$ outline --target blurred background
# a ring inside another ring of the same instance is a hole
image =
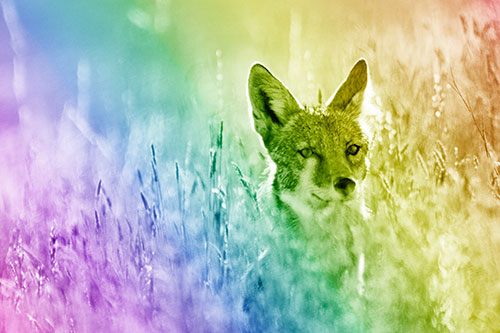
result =
[[[0,295],[0,332],[39,331],[190,331],[499,331],[498,315],[500,230],[498,226],[500,189],[498,156],[500,36],[499,4],[492,0],[456,1],[300,1],[92,0],[81,2],[26,0],[0,0]],[[248,70],[254,61],[262,62],[306,105],[317,103],[319,89],[325,102],[361,56],[368,61],[374,96],[372,103],[382,112],[374,121],[376,129],[366,190],[372,217],[365,227],[366,295],[362,297],[333,288],[326,273],[319,271],[305,249],[271,227],[272,221],[255,198],[266,179],[266,155],[250,122],[246,90]]]

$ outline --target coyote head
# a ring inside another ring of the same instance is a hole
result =
[[[367,173],[367,152],[369,147],[368,136],[361,125],[363,96],[368,82],[368,70],[366,61],[362,58],[353,67],[348,76],[325,105],[302,107],[289,90],[261,64],[256,63],[251,67],[248,82],[248,89],[255,130],[260,134],[263,144],[276,167],[273,182],[273,192],[280,207],[285,207],[298,217],[311,219],[318,215],[325,215],[334,212],[337,207],[351,204],[359,195],[359,188]]]

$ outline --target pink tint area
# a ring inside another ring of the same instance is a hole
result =
[[[30,323],[26,320],[17,312],[13,308],[8,299],[0,300],[0,332],[29,332],[32,328]],[[4,293],[5,286],[2,284],[0,284],[2,293]]]
[[[18,121],[17,112],[17,104],[12,87],[13,73],[11,64],[4,62],[0,59],[0,131],[4,130],[6,127],[15,125]]]
[[[199,285],[199,263],[182,261],[183,256],[174,230],[167,230],[162,237],[151,234],[151,213],[143,207],[139,197],[140,189],[131,185],[132,180],[124,176],[134,172],[121,169],[115,161],[113,150],[96,134],[90,130],[84,119],[78,117],[76,110],[67,105],[59,121],[44,117],[43,113],[25,106],[19,110],[20,125],[3,128],[0,135],[0,221],[2,228],[0,235],[0,332],[64,331],[149,332],[165,331],[170,332],[195,331],[200,327],[216,329],[229,324],[224,303]],[[170,234],[176,239],[166,239]]]
[[[75,123],[65,117],[59,122],[50,121],[27,110],[21,113],[21,125],[2,128],[0,136],[0,219],[2,226],[0,237],[0,295],[2,308],[0,322],[5,332],[29,332],[36,328],[41,331],[51,331],[55,329],[77,327],[79,331],[104,330],[133,332],[135,328],[146,326],[139,321],[142,316],[136,307],[140,293],[122,281],[113,282],[113,278],[103,276],[101,270],[90,271],[89,265],[105,265],[106,260],[103,256],[103,249],[96,246],[112,239],[95,240],[85,229],[93,230],[93,217],[97,167],[102,167],[102,175],[106,177],[106,170],[112,170],[112,163],[103,158],[93,143],[79,131]],[[114,310],[113,320],[109,320],[110,308]],[[111,302],[113,306],[107,306],[105,302]],[[99,164],[94,159],[104,161]],[[140,314],[136,318],[131,313]]]

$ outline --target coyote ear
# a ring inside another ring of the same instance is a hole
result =
[[[327,107],[330,109],[346,109],[349,104],[358,93],[362,95],[364,91],[367,86],[368,80],[368,68],[366,60],[362,58],[354,65],[350,72],[348,76],[332,96],[327,103]]]
[[[301,109],[299,104],[289,90],[261,64],[255,63],[250,70],[248,81],[248,92],[251,105],[255,129],[261,136],[267,149],[275,130],[286,123],[290,117]]]

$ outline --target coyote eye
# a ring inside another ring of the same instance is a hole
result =
[[[303,149],[302,149],[298,151],[301,156],[305,158],[309,158],[312,154],[312,150],[309,148],[305,148]]]
[[[346,149],[347,154],[355,156],[353,155],[355,155],[359,152],[360,146],[359,146],[355,144],[351,144],[347,149],[347,151]]]

